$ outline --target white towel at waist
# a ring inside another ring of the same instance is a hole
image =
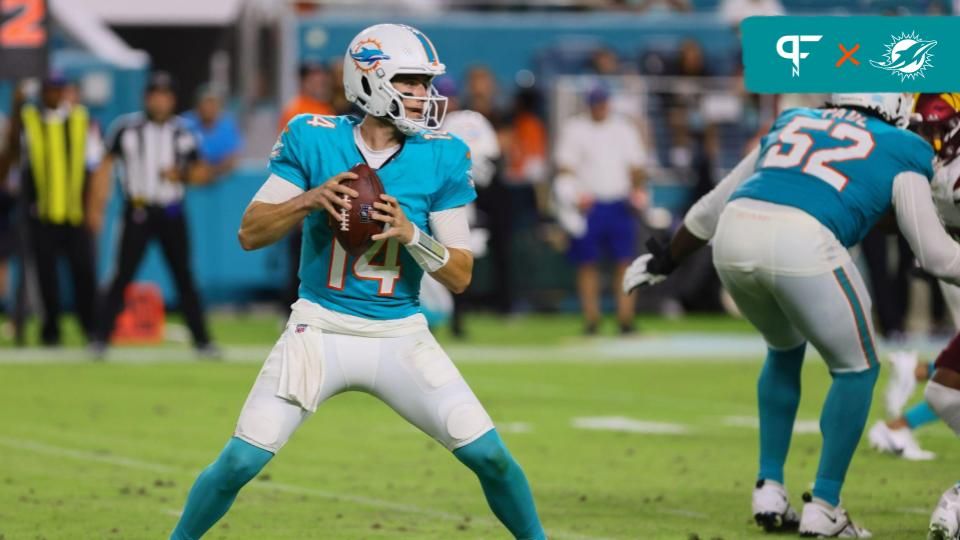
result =
[[[400,337],[423,331],[428,329],[426,318],[420,313],[400,319],[378,320],[363,318],[333,311],[308,300],[300,298],[291,306],[292,311],[288,324],[305,324],[321,329],[325,332],[357,336],[379,338]]]
[[[281,370],[276,395],[295,404],[308,411],[316,412],[323,380],[324,352],[323,331],[306,324],[297,324],[289,323],[281,339]]]

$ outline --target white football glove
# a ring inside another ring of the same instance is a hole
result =
[[[654,259],[653,253],[647,253],[636,258],[625,271],[622,286],[624,294],[628,294],[634,289],[638,287],[658,284],[666,279],[666,275],[651,273],[648,269],[649,262]]]

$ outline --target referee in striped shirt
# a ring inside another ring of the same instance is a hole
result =
[[[150,240],[155,239],[159,241],[179,293],[180,305],[197,351],[203,357],[219,357],[219,350],[211,343],[200,299],[194,281],[189,261],[189,241],[184,209],[185,186],[203,184],[212,180],[211,167],[198,158],[198,142],[179,118],[174,115],[176,102],[172,77],[164,72],[156,72],[150,75],[145,95],[145,110],[120,117],[115,122],[107,139],[107,153],[94,178],[91,215],[97,216],[95,228],[102,227],[103,210],[110,191],[110,180],[114,161],[119,160],[123,165],[121,184],[124,197],[123,226],[115,275],[99,304],[99,324],[94,350],[102,355],[113,331],[116,318],[123,306],[124,291],[134,277]]]

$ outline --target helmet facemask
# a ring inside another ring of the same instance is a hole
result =
[[[448,98],[441,95],[432,84],[433,76],[426,84],[427,95],[423,96],[417,96],[401,93],[391,82],[383,85],[383,90],[390,96],[390,102],[385,117],[396,126],[404,135],[412,135],[425,130],[434,130],[439,129],[443,122],[447,110]],[[412,117],[408,114],[408,107],[404,105],[404,101],[411,101],[419,103],[420,115],[419,119]]]

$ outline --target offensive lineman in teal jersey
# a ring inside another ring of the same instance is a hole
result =
[[[635,260],[624,277],[624,290],[662,281],[685,257],[713,239],[713,260],[722,281],[746,318],[762,333],[769,351],[757,385],[760,431],[759,471],[752,504],[755,520],[768,531],[799,528],[801,536],[832,537],[869,537],[871,533],[853,523],[840,505],[840,491],[866,421],[879,368],[871,319],[871,303],[863,282],[846,248],[857,244],[892,206],[899,226],[921,264],[931,274],[953,283],[960,283],[960,246],[951,240],[938,220],[930,190],[933,150],[927,142],[905,129],[913,100],[910,94],[834,94],[825,109],[792,109],[781,114],[767,136],[717,187],[693,206],[668,247],[650,243],[651,251]],[[805,505],[800,516],[791,508],[782,477],[800,397],[800,372],[808,340],[828,363],[833,381],[821,412],[822,451],[812,495],[804,494]]]
[[[271,153],[270,176],[245,212],[238,237],[245,250],[275,243],[300,221],[304,222],[299,295],[285,330],[268,357],[244,405],[234,433],[218,458],[202,472],[189,493],[185,509],[171,537],[175,540],[198,539],[226,513],[240,489],[258,473],[307,418],[330,397],[347,390],[360,390],[378,397],[414,425],[446,447],[478,477],[490,508],[516,539],[545,540],[526,476],[504,445],[485,409],[427,328],[417,300],[424,271],[454,292],[462,292],[470,282],[473,258],[469,250],[469,229],[464,205],[475,199],[467,147],[460,139],[435,130],[442,122],[446,102],[432,86],[432,79],[445,71],[431,42],[420,31],[404,25],[384,24],[365,28],[350,44],[345,57],[344,82],[347,98],[367,113],[363,119],[301,114],[290,121]],[[350,206],[341,196],[358,194],[339,182],[355,176],[347,171],[361,161],[376,169],[386,191],[371,216],[388,225],[365,254],[353,258],[336,242],[328,225],[328,214],[337,217],[341,208]]]

